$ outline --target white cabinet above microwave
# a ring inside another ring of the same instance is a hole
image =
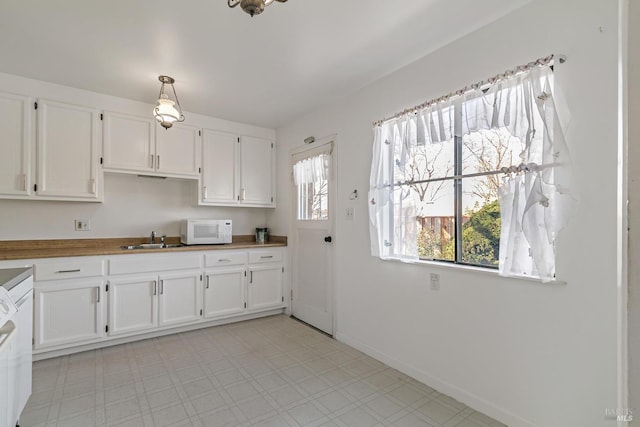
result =
[[[275,151],[273,142],[268,139],[249,136],[241,136],[234,134],[206,129],[203,131],[202,150],[202,174],[196,197],[198,205],[221,206],[236,206],[275,207]]]

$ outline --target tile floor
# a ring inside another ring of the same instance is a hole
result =
[[[495,427],[501,424],[432,389],[346,345],[340,343],[293,319],[281,315],[158,338],[36,362],[33,371],[33,393],[21,418],[21,427],[46,426],[319,426]]]

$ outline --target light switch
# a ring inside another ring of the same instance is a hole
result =
[[[346,208],[345,216],[346,220],[352,221],[355,217],[355,208],[353,207],[350,207]]]

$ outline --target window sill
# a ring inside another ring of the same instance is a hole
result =
[[[500,275],[497,269],[492,269],[479,267],[468,265],[444,262],[425,260],[419,260],[414,264],[440,268],[448,270],[464,271],[483,274],[502,279],[511,279],[531,282],[542,285],[567,285],[566,281],[556,279],[545,282],[539,278],[528,276],[504,276]]]

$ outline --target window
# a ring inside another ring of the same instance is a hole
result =
[[[525,275],[550,280],[555,276],[555,237],[566,222],[571,198],[569,188],[569,157],[552,93],[552,71],[547,62],[528,66],[502,76],[492,85],[481,85],[415,108],[410,113],[376,124],[369,197],[372,253],[384,259],[397,259],[405,261],[432,260],[497,269],[504,275]]]
[[[296,185],[297,199],[296,214],[298,220],[328,220],[328,173],[330,154],[326,153],[320,153],[300,160],[295,163],[293,167],[294,181]]]

